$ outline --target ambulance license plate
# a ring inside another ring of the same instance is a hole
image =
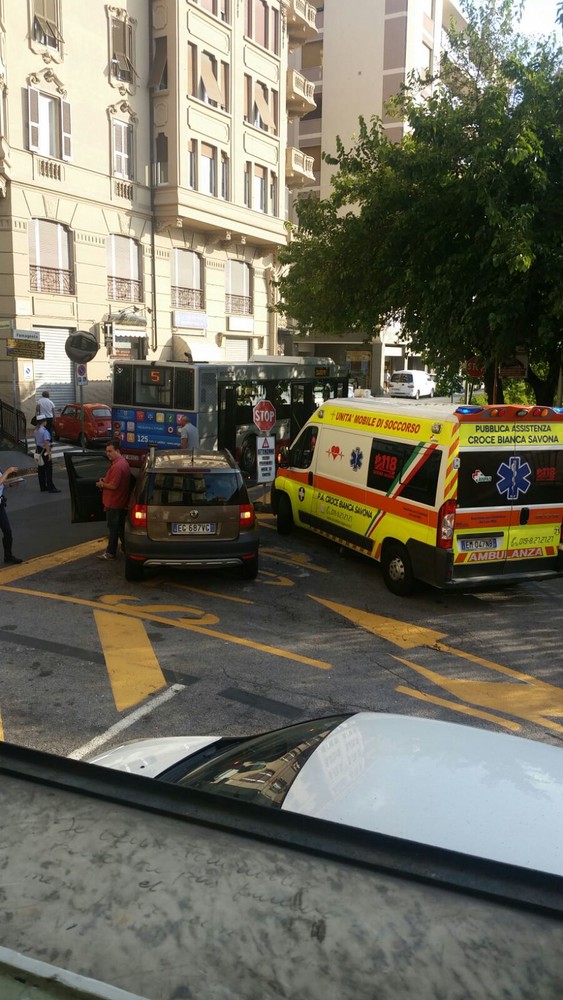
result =
[[[490,537],[488,538],[480,538],[460,539],[460,547],[462,551],[473,551],[492,550],[497,548],[497,537]]]
[[[196,534],[200,535],[216,533],[216,523],[172,523],[172,534]]]

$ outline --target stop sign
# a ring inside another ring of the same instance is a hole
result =
[[[466,368],[466,373],[469,378],[478,379],[483,377],[485,373],[485,367],[482,361],[475,356],[473,356],[467,360],[465,368]]]
[[[269,432],[276,422],[276,412],[275,408],[271,402],[267,400],[262,400],[253,407],[253,421],[259,431]]]

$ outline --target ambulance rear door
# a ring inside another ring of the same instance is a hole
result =
[[[528,568],[531,572],[555,569],[557,565],[563,513],[563,448],[559,445],[535,445],[529,442],[540,435],[527,435],[511,429],[507,437],[527,439],[524,444],[502,445],[490,447],[459,449],[458,502],[454,540],[454,578],[494,577],[514,573],[524,576]]]

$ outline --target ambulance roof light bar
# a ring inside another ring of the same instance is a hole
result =
[[[483,411],[484,408],[482,406],[474,405],[463,405],[456,408],[455,413],[460,414],[475,414]]]

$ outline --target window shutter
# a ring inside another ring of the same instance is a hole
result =
[[[112,234],[108,239],[107,247],[108,265],[108,276],[131,280],[139,281],[139,251],[137,242],[131,238]]]
[[[207,53],[203,52],[201,58],[201,67],[202,81],[206,92],[210,100],[215,101],[219,106],[223,106],[225,102],[217,79],[215,75],[214,68],[215,60]]]
[[[149,82],[149,87],[161,87],[167,62],[167,37],[155,37],[155,51],[150,73]]]
[[[227,286],[226,288],[227,294],[248,297],[250,296],[250,269],[248,264],[240,261],[230,260],[228,264],[226,277],[227,279]]]
[[[71,123],[71,107],[69,102],[61,101],[62,147],[62,160],[70,160],[72,156]]]
[[[275,132],[276,124],[272,112],[268,104],[263,85],[256,81],[255,88],[255,101],[262,121],[266,127],[272,128]]]
[[[29,138],[29,150],[39,152],[39,92],[32,88],[28,88],[28,116]]]
[[[70,251],[68,230],[62,224],[42,219],[34,219],[29,228],[29,248],[30,264],[58,270],[70,271]]]
[[[196,252],[186,250],[176,249],[173,251],[172,266],[172,284],[177,287],[194,290],[201,290],[201,258]]]

